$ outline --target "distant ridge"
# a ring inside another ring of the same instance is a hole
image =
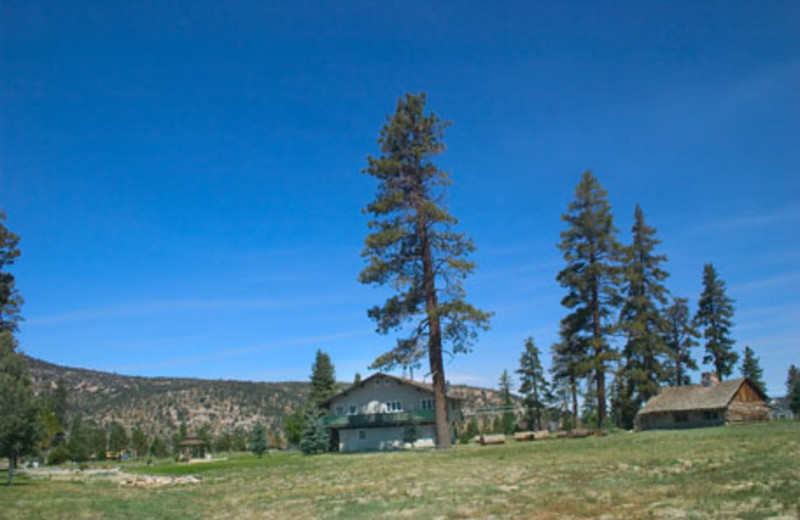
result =
[[[167,437],[178,431],[181,424],[185,422],[190,433],[205,427],[214,435],[239,429],[249,431],[256,422],[261,422],[271,434],[282,432],[285,415],[304,402],[309,390],[309,382],[262,382],[184,378],[129,376],[94,370],[62,366],[26,356],[31,375],[38,393],[51,392],[59,378],[64,378],[68,392],[69,413],[73,416],[79,414],[87,421],[102,425],[117,421],[130,430],[138,425],[149,436]],[[453,384],[450,391],[465,400],[464,409],[468,414],[474,411],[498,406],[501,401],[497,390]]]

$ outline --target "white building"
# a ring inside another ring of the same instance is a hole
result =
[[[337,394],[324,403],[330,412],[324,423],[333,430],[334,437],[338,434],[339,452],[387,450],[435,446],[436,435],[434,421],[434,393],[430,385],[381,373],[377,373]],[[458,398],[448,397],[448,419],[452,427],[454,422],[461,419],[460,402]],[[404,442],[406,428],[411,424],[415,426],[417,439],[413,446]]]

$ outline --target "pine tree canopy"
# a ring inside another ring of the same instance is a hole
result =
[[[10,460],[8,480],[10,485],[13,481],[13,466],[19,456],[33,452],[36,443],[42,434],[40,409],[37,401],[34,397],[32,384],[28,372],[26,363],[22,355],[16,352],[17,344],[10,330],[0,330],[0,457],[6,457]]]
[[[734,308],[732,299],[725,294],[725,282],[719,278],[712,264],[705,264],[703,272],[703,291],[698,303],[698,310],[694,319],[694,326],[703,329],[706,354],[703,359],[703,363],[711,363],[720,379],[730,375],[739,358],[738,354],[733,350],[734,341],[730,336]]]
[[[567,265],[557,276],[557,281],[569,292],[560,303],[572,311],[562,322],[586,339],[590,352],[585,362],[594,374],[599,422],[604,421],[606,406],[605,377],[609,363],[617,359],[617,351],[608,343],[608,336],[616,330],[615,309],[620,305],[619,286],[620,275],[619,260],[621,248],[616,238],[617,231],[613,223],[613,217],[606,193],[592,173],[587,171],[575,189],[575,200],[569,204],[567,212],[561,217],[568,225],[567,229],[561,232],[561,241],[559,245]]]
[[[681,386],[690,384],[689,370],[697,370],[698,366],[691,354],[691,349],[698,345],[697,339],[700,335],[692,325],[687,298],[674,298],[672,304],[664,310],[665,328],[664,335],[668,356],[668,360],[665,367],[667,381],[674,386]]]
[[[520,386],[519,391],[524,397],[526,420],[530,428],[541,428],[544,412],[546,407],[545,402],[546,397],[549,392],[548,383],[539,356],[539,351],[534,342],[532,337],[526,339],[523,353],[520,358],[520,366],[517,372],[520,378]]]
[[[626,335],[626,343],[623,351],[624,359],[623,369],[635,402],[640,405],[656,394],[660,384],[666,378],[662,365],[661,358],[665,356],[666,350],[662,333],[665,324],[659,308],[667,303],[667,290],[662,282],[668,277],[668,273],[661,268],[661,264],[666,261],[666,255],[655,254],[655,247],[662,242],[654,237],[656,230],[645,223],[643,212],[638,204],[635,209],[632,244],[623,250],[623,282],[622,291],[624,299],[619,318],[619,325]]]
[[[5,227],[6,213],[0,209],[0,331],[7,330],[13,332],[18,331],[18,323],[21,319],[19,312],[23,301],[16,288],[14,276],[6,270],[13,264],[20,255],[20,251],[17,247],[20,238]]]
[[[396,332],[413,321],[406,336],[398,340],[395,348],[377,358],[373,367],[416,366],[429,349],[432,320],[441,321],[441,342],[450,345],[453,354],[469,351],[479,329],[487,330],[490,314],[477,309],[465,301],[462,280],[474,271],[475,264],[465,259],[475,248],[472,241],[464,235],[453,231],[456,220],[443,205],[443,189],[450,184],[449,176],[432,162],[433,158],[444,150],[443,135],[447,124],[432,113],[425,114],[426,95],[407,95],[399,100],[395,114],[387,119],[379,140],[381,157],[368,157],[368,167],[363,171],[379,181],[376,199],[364,210],[374,218],[368,223],[372,233],[367,236],[362,256],[367,259],[368,265],[360,274],[360,282],[368,284],[390,284],[399,292],[387,300],[383,306],[372,307],[367,314],[376,322],[378,333]],[[426,279],[426,269],[430,270],[432,278]]]
[[[319,407],[325,401],[336,394],[337,389],[334,366],[328,354],[318,349],[316,353],[315,360],[312,366],[312,373],[310,379],[311,386],[308,401],[314,406]]]
[[[760,366],[760,363],[753,350],[749,345],[745,347],[741,370],[742,376],[748,379],[749,381],[766,395],[766,388],[763,379],[763,370]]]

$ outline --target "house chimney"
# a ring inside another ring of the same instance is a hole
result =
[[[701,380],[701,385],[704,387],[710,387],[719,384],[720,380],[717,374],[713,372],[706,372],[702,373]]]

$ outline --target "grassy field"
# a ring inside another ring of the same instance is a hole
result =
[[[128,487],[112,482],[62,482],[20,479],[20,485],[0,487],[0,517],[12,519],[123,519],[127,518],[170,519],[224,518],[239,519],[450,518],[698,518],[800,518],[800,423],[776,423],[672,432],[622,433],[600,438],[552,440],[484,447],[463,445],[446,452],[404,452],[306,457],[296,454],[277,454],[259,459],[248,455],[200,465],[163,464],[152,467],[131,467],[125,471],[164,475],[197,475],[201,483],[148,488]]]

